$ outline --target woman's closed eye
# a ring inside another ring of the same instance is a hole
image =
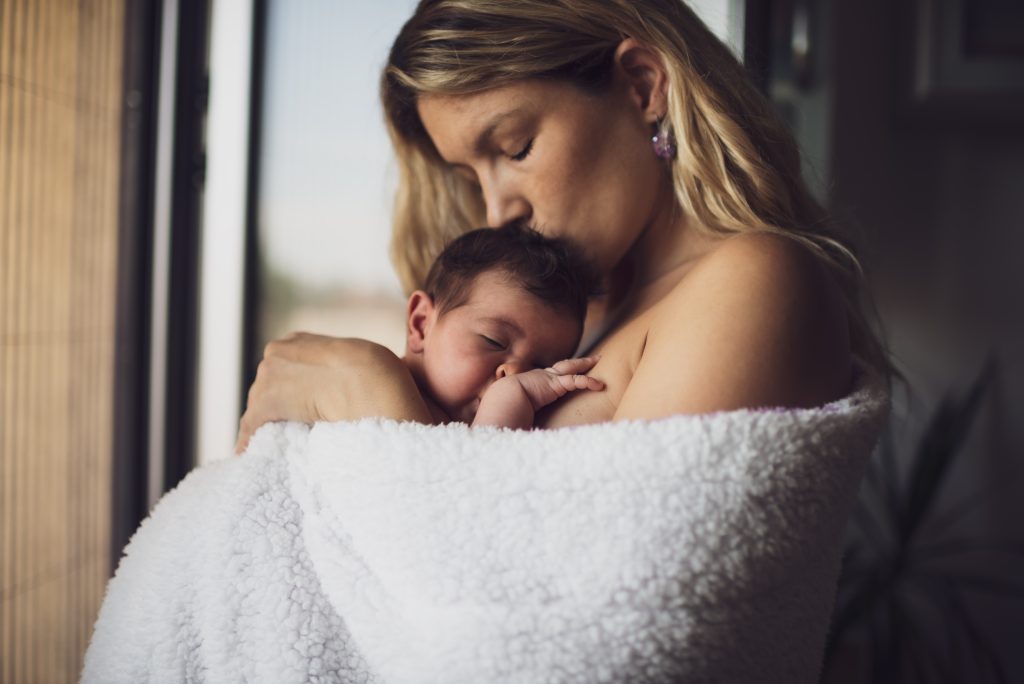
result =
[[[531,138],[519,152],[515,154],[509,156],[513,161],[520,162],[526,159],[529,155],[533,148],[534,141],[535,140]]]

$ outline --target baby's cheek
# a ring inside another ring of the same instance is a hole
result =
[[[469,402],[476,399],[483,391],[489,383],[491,375],[489,369],[472,356],[453,359],[450,371],[452,376],[450,388],[453,394],[460,402]]]

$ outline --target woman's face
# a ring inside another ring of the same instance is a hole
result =
[[[498,227],[520,220],[546,235],[574,238],[604,273],[617,264],[647,225],[657,216],[667,176],[662,162],[653,154],[650,142],[652,130],[648,105],[619,70],[608,90],[595,96],[563,82],[530,80],[475,94],[456,96],[423,96],[417,107],[425,128],[443,159],[482,190],[489,226]]]

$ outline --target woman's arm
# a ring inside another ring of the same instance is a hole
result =
[[[412,377],[404,363],[387,348],[365,340],[336,338],[305,333],[294,333],[287,337],[268,344],[248,395],[247,408],[241,419],[235,450],[237,454],[244,450],[252,433],[263,423],[280,420],[291,420],[305,422],[343,420],[372,416],[431,423],[432,417]]]
[[[763,233],[734,236],[704,258],[668,296],[660,313],[652,322],[640,361],[613,419],[654,418],[675,414],[773,406],[803,407],[820,405],[844,395],[849,389],[851,360],[845,307],[837,287],[823,265],[801,245],[788,238]]]

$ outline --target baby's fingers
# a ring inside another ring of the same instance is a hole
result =
[[[584,357],[561,360],[554,364],[549,370],[562,375],[583,374],[592,369],[599,359],[599,356],[592,356],[588,357]]]
[[[571,375],[560,375],[556,376],[556,380],[566,391],[581,390],[600,390],[604,388],[604,383],[598,379],[582,374],[573,374]]]

